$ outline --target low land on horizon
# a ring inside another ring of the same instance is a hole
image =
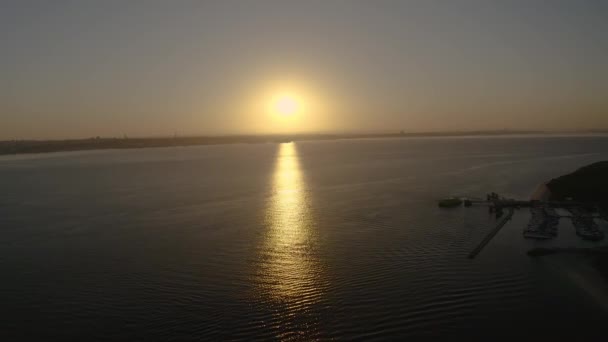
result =
[[[171,137],[149,137],[127,138],[97,137],[82,139],[44,140],[12,140],[0,141],[0,155],[72,151],[110,149],[121,149],[188,146],[247,143],[272,143],[292,141],[329,140],[345,139],[378,138],[433,137],[468,136],[476,136],[491,135],[495,136],[521,134],[561,134],[568,133],[572,134],[607,133],[603,131],[559,132],[536,131],[496,130],[490,131],[444,132],[428,132],[408,133],[404,132],[392,133],[322,133],[294,134],[242,135],[209,136]]]

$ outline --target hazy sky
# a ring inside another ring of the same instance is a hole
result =
[[[499,129],[608,129],[608,1],[559,0],[491,1],[353,1],[272,1],[252,0],[234,1],[138,0],[58,1],[0,0],[0,139],[120,136],[172,135],[311,131],[421,131]],[[276,93],[287,89],[303,103],[300,112],[290,120],[280,120],[268,113],[264,104]]]

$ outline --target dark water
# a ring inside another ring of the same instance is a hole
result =
[[[605,302],[582,279],[546,258],[529,259],[524,252],[534,244],[520,236],[528,214],[520,211],[474,261],[465,257],[496,221],[482,208],[439,210],[436,199],[450,195],[482,196],[489,191],[526,199],[539,183],[595,161],[608,159],[608,137],[503,137],[499,138],[443,138],[363,140],[86,152],[0,158],[0,298],[2,310],[0,337],[4,340],[228,340],[251,339],[308,340],[315,339],[366,340],[416,337],[530,336],[539,333],[549,336],[605,336],[603,324],[608,318]],[[560,243],[576,244],[573,232],[560,232]]]

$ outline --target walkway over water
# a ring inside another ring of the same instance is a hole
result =
[[[498,232],[512,217],[514,213],[513,207],[509,207],[509,211],[507,215],[502,218],[497,224],[495,228],[491,231],[488,234],[473,251],[471,251],[468,257],[471,259],[475,258],[481,251],[490,241]]]

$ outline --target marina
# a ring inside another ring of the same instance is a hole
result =
[[[598,241],[604,239],[604,233],[600,231],[598,226],[594,219],[594,217],[589,213],[579,209],[580,208],[574,208],[570,210],[573,214],[572,218],[572,222],[576,230],[576,234],[585,240]]]
[[[560,216],[555,211],[553,208],[546,206],[537,206],[530,209],[531,213],[531,217],[528,225],[524,228],[523,235],[525,238],[542,239],[550,239],[556,237],[558,233],[558,228]]]
[[[594,220],[602,218],[597,209],[586,204],[573,201],[551,201],[546,193],[537,190],[530,200],[518,200],[503,197],[494,192],[487,194],[486,199],[459,197],[450,197],[439,201],[438,205],[442,208],[450,208],[462,206],[469,207],[473,205],[487,205],[489,213],[493,213],[498,220],[496,224],[473,250],[469,253],[468,258],[474,259],[492,239],[506,224],[513,216],[516,209],[528,207],[531,214],[529,222],[523,229],[523,237],[527,239],[546,240],[553,239],[558,236],[560,219],[570,219],[576,231],[576,235],[585,240],[596,241],[602,240],[605,236]],[[503,215],[506,209],[508,214]]]

